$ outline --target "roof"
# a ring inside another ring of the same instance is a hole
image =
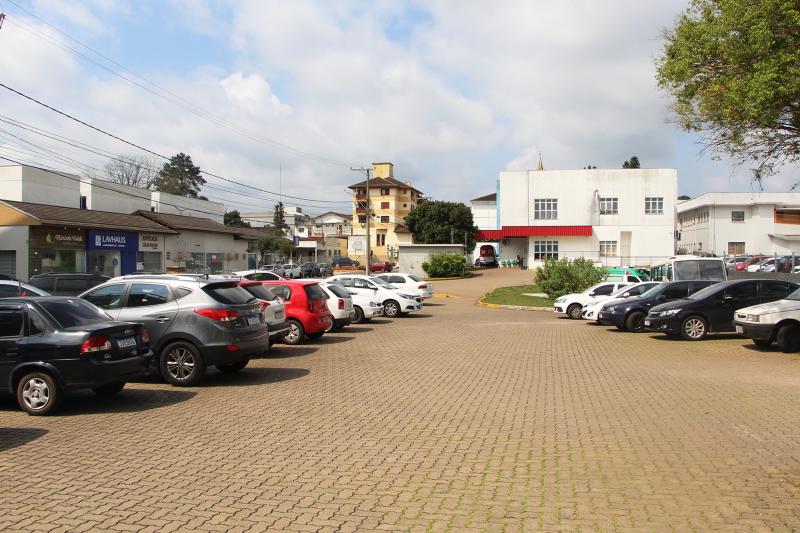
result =
[[[394,229],[395,233],[411,233],[411,232],[407,226],[401,224],[397,224]]]
[[[392,187],[406,189],[411,189],[421,194],[423,193],[409,184],[393,178],[373,178],[369,180],[370,188],[383,188]],[[366,180],[359,183],[354,184],[348,187],[351,189],[366,187],[367,184]]]
[[[0,204],[4,204],[38,221],[43,225],[49,225],[109,229],[114,230],[173,234],[178,232],[138,214],[128,214],[66,207],[43,204],[5,200],[0,200]]]
[[[152,212],[139,210],[135,213],[139,215],[175,230],[182,230],[201,231],[215,233],[230,234],[245,239],[256,239],[266,234],[262,232],[254,232],[254,228],[227,226],[208,218],[179,215]]]
[[[496,202],[497,193],[493,193],[487,195],[475,198],[470,201],[475,202],[484,201],[491,202]]]

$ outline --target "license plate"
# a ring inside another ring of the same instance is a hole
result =
[[[735,327],[736,333],[741,334],[743,334],[743,327],[739,325],[736,325]]]
[[[644,323],[645,326],[650,326],[650,322],[649,320],[645,320]]]
[[[257,316],[251,315],[247,317],[247,321],[248,325],[255,325],[260,323],[260,318]]]
[[[118,347],[121,348],[129,348],[136,347],[136,339],[133,337],[128,337],[130,338],[125,338],[117,340]]]

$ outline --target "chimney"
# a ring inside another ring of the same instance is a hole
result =
[[[373,163],[373,178],[393,178],[393,164],[389,162],[383,162],[381,163]]]

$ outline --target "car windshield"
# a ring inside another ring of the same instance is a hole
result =
[[[683,260],[675,262],[675,280],[725,280],[724,264],[718,260]]]
[[[657,284],[651,288],[640,295],[641,298],[648,298],[656,295],[660,293],[667,284]]]
[[[293,267],[293,265],[291,264],[287,264],[283,265],[283,268],[286,269],[292,269]]]
[[[688,296],[688,299],[693,300],[702,300],[716,293],[721,290],[724,290],[724,287],[719,284],[715,284],[709,286],[694,293]]]
[[[39,305],[48,312],[57,323],[63,328],[68,328],[93,324],[107,322],[112,320],[106,313],[92,304],[82,299],[74,298],[76,299],[64,299],[39,301]]]
[[[380,278],[375,277],[371,277],[370,279],[380,286],[384,288],[393,290],[397,288],[395,286],[390,284],[384,280]]]
[[[420,282],[424,280],[423,279],[413,274],[408,275],[409,278],[416,282]]]
[[[328,284],[327,289],[331,291],[335,296],[342,298],[348,298],[352,295],[348,290],[336,284]]]
[[[257,298],[261,300],[268,301],[272,301],[277,300],[277,296],[269,290],[266,286],[262,285],[250,285],[243,287],[248,293]]]

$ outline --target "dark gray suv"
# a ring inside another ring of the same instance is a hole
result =
[[[143,323],[149,331],[155,366],[162,377],[175,386],[195,386],[204,378],[207,367],[213,365],[223,372],[235,372],[245,367],[251,358],[263,354],[268,348],[268,328],[257,300],[238,285],[236,280],[211,280],[188,276],[157,275],[153,276],[138,275],[115,278],[84,293],[80,297],[105,310],[113,320]]]

